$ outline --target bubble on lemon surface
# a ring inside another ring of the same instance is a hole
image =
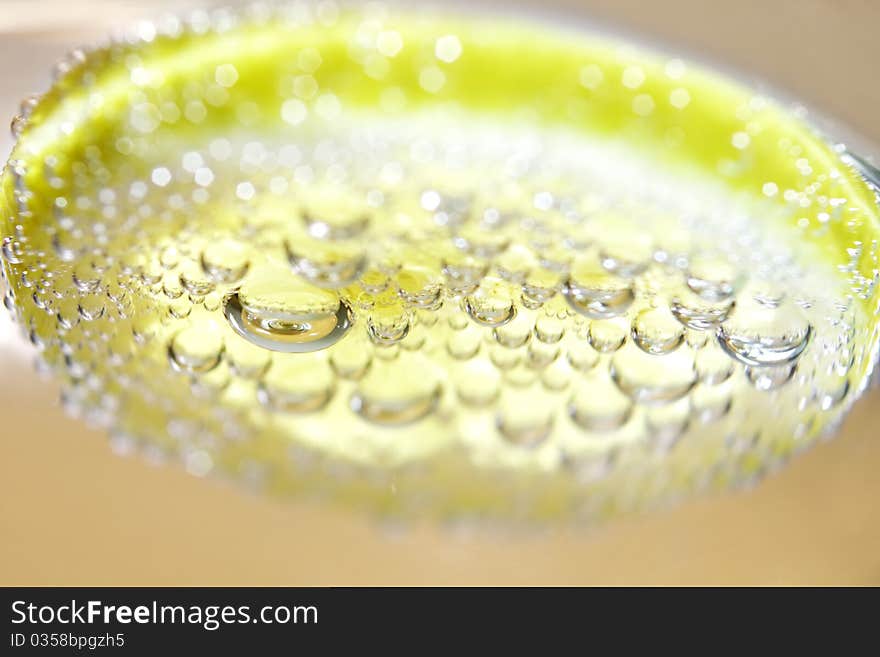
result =
[[[687,285],[693,292],[710,301],[719,301],[728,298],[733,295],[742,276],[738,268],[722,256],[714,254],[698,254],[690,258],[687,274]]]
[[[415,353],[407,356],[402,355],[392,363],[377,360],[367,374],[359,382],[350,403],[353,410],[366,420],[382,425],[397,426],[416,422],[432,412],[436,407],[441,391],[441,382],[430,363]]]
[[[519,447],[534,448],[542,444],[549,436],[552,430],[554,416],[550,399],[542,398],[541,394],[531,392],[512,390],[506,390],[500,403],[496,423],[501,436],[508,442]]]
[[[534,309],[539,307],[556,296],[561,278],[560,273],[541,266],[532,270],[526,275],[522,285],[522,302],[524,306]]]
[[[496,341],[503,346],[510,348],[516,348],[524,345],[531,339],[534,326],[534,319],[524,313],[522,313],[501,324],[493,329],[492,333]]]
[[[700,349],[696,354],[695,361],[695,366],[700,380],[710,385],[721,383],[729,379],[734,373],[736,363],[720,348],[712,344]]]
[[[694,388],[690,396],[691,404],[695,418],[704,424],[709,424],[717,421],[729,412],[733,403],[732,391],[733,387],[729,381],[718,385],[712,385],[701,383]]]
[[[325,406],[334,392],[335,384],[335,377],[324,354],[279,354],[273,360],[271,368],[263,377],[260,383],[259,394],[260,401],[273,410],[286,413],[307,413],[317,411]]]
[[[653,253],[653,248],[651,238],[643,232],[639,231],[636,227],[627,227],[615,226],[610,229],[606,228],[602,229],[601,242],[598,255],[602,265],[608,271],[623,277],[631,277],[643,272],[649,266]]]
[[[565,322],[558,317],[544,315],[539,317],[535,323],[535,337],[542,342],[549,344],[554,344],[559,342],[564,335],[566,326]]]
[[[498,370],[484,361],[471,361],[454,370],[455,374],[454,380],[457,393],[462,402],[470,406],[487,406],[491,404],[497,399],[501,386],[501,376]]]
[[[344,287],[355,281],[366,265],[362,247],[356,242],[327,242],[321,239],[310,238],[288,239],[287,246],[288,258],[295,271],[315,285],[330,288]]]
[[[612,352],[617,350],[623,345],[627,338],[628,333],[629,323],[621,318],[601,320],[596,320],[590,323],[589,330],[589,341],[592,346],[597,352],[606,353]]]
[[[655,448],[664,451],[672,448],[687,429],[691,420],[692,413],[691,402],[687,398],[683,398],[668,404],[649,407],[646,412],[646,422],[651,442]]]
[[[363,376],[370,366],[372,361],[372,354],[366,339],[360,334],[352,334],[335,347],[330,353],[330,363],[338,377],[345,379],[357,380]]]
[[[811,325],[800,309],[792,304],[788,304],[782,307],[770,307],[752,299],[745,299],[739,303],[735,313],[721,324],[718,330],[719,344],[731,355],[745,364],[758,367],[765,366],[786,365],[794,362],[807,346],[812,330]]]
[[[250,261],[250,255],[246,246],[237,241],[226,238],[208,244],[201,253],[201,263],[206,273],[218,283],[230,283],[241,279],[249,267]]]
[[[195,324],[182,330],[174,335],[169,346],[170,355],[175,366],[184,371],[191,372],[205,372],[212,369],[218,365],[224,347],[222,338],[215,326],[209,322],[202,324]]]
[[[634,298],[632,284],[628,279],[606,271],[595,259],[586,257],[575,261],[565,288],[565,292],[571,306],[578,312],[595,319],[612,317],[623,313],[628,309]]]
[[[660,307],[645,310],[638,313],[632,322],[632,335],[635,343],[646,352],[654,354],[660,354],[675,350],[684,340],[684,329],[667,308]]]
[[[448,353],[454,358],[460,360],[468,360],[474,357],[480,349],[484,338],[484,333],[478,326],[466,326],[465,328],[452,332],[448,335],[446,343]]]
[[[748,380],[760,391],[768,391],[776,389],[786,384],[793,378],[796,368],[795,364],[785,363],[777,365],[758,367],[746,367],[745,372]]]
[[[614,386],[609,376],[604,372],[597,372],[583,379],[576,389],[569,402],[569,412],[575,423],[586,430],[602,432],[616,429],[623,425],[629,418],[633,409],[633,404],[631,399]]]
[[[178,267],[180,283],[186,293],[193,297],[203,297],[212,292],[215,288],[215,281],[209,274],[205,272],[201,264],[192,260],[187,260]]]
[[[236,375],[247,379],[256,379],[268,368],[271,362],[272,352],[264,348],[239,337],[235,339],[228,339],[225,344],[225,356]]]
[[[611,374],[614,381],[622,391],[636,401],[650,403],[663,403],[679,399],[688,393],[696,382],[697,376],[693,354],[687,349],[683,348],[664,355],[651,355],[632,345],[628,345],[615,355],[611,363]]]
[[[725,320],[735,308],[733,300],[728,298],[717,300],[709,300],[686,287],[682,286],[671,295],[670,311],[677,320],[686,327],[696,330],[710,330]]]
[[[302,352],[323,349],[340,340],[350,326],[348,310],[335,292],[315,286],[277,265],[267,265],[252,271],[236,292],[227,299],[225,306],[226,317],[235,331],[260,346],[277,351]]]
[[[478,258],[456,251],[444,255],[443,262],[443,271],[449,282],[449,286],[453,291],[471,292],[479,285],[488,271],[489,265],[484,259]]]
[[[465,305],[467,312],[473,320],[483,325],[497,327],[510,321],[516,315],[514,299],[507,284],[499,280],[485,279],[477,290],[465,299]]]
[[[596,366],[599,361],[599,355],[595,349],[583,338],[571,337],[566,343],[565,348],[566,358],[573,368],[580,371],[586,371]]]
[[[400,297],[411,305],[419,308],[430,309],[435,308],[440,302],[443,286],[440,272],[429,267],[411,265],[398,271],[394,277]]]
[[[411,314],[399,303],[392,301],[379,304],[373,307],[368,316],[367,323],[370,336],[377,345],[388,346],[398,343],[408,335],[411,327]]]
[[[342,185],[317,184],[309,187],[302,203],[302,215],[309,235],[318,239],[339,240],[359,237],[365,231],[370,219],[365,197],[360,199],[349,187]]]

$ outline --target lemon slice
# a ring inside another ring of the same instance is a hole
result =
[[[867,169],[782,105],[696,65],[578,32],[489,18],[348,9],[331,18],[300,3],[255,14],[218,13],[191,23],[172,21],[67,58],[48,92],[26,102],[12,124],[17,143],[0,180],[0,229],[6,304],[63,384],[68,408],[107,425],[115,443],[181,462],[194,474],[230,477],[277,495],[325,494],[345,504],[402,516],[461,516],[530,521],[597,520],[704,490],[750,482],[830,432],[867,384],[878,348],[877,277],[880,215]]]

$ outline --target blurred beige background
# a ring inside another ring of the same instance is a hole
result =
[[[328,506],[283,503],[260,498],[221,482],[198,480],[173,467],[153,467],[141,460],[115,457],[103,435],[63,416],[53,383],[38,378],[31,365],[32,354],[2,313],[0,325],[0,584],[64,585],[289,584],[867,584],[880,585],[880,390],[866,396],[856,407],[836,439],[813,450],[753,490],[689,502],[670,511],[620,521],[591,532],[567,530],[533,536],[465,538],[439,528],[414,526],[389,532],[356,513]],[[880,3],[869,0],[793,0],[720,2],[701,0],[550,0],[540,10],[631,36],[766,82],[833,117],[874,143],[880,143],[880,90],[875,69],[880,58]],[[99,0],[0,0],[0,117],[12,117],[19,97],[45,88],[51,63],[73,45],[96,39],[115,25],[196,4],[188,0],[146,2]],[[524,0],[498,6],[539,13]],[[0,151],[5,159],[11,141],[4,131]]]

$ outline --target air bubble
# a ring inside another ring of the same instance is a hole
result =
[[[816,391],[816,397],[819,407],[824,411],[828,411],[842,402],[850,391],[850,383],[848,375],[838,376],[831,376],[823,377],[818,383]]]
[[[532,341],[529,345],[527,351],[528,365],[535,369],[542,369],[554,362],[559,354],[560,348],[556,345],[543,343],[536,341]]]
[[[581,259],[574,264],[564,290],[569,303],[574,310],[589,317],[599,319],[611,317],[624,313],[635,299],[631,281],[607,272],[590,260]]]
[[[367,373],[359,382],[355,392],[351,399],[351,408],[364,419],[382,425],[399,426],[420,420],[432,412],[437,405],[441,392],[440,380],[430,362],[417,354],[401,353],[399,358],[392,363],[376,361]]]
[[[223,351],[223,341],[217,330],[209,323],[195,324],[182,330],[174,335],[169,346],[169,352],[172,362],[179,370],[194,373],[200,373],[209,371],[218,365]]]
[[[495,327],[492,332],[495,339],[500,345],[509,348],[516,348],[522,346],[528,342],[531,338],[534,325],[532,320],[527,315],[522,314],[517,316],[510,321],[500,326]]]
[[[453,244],[462,250],[478,258],[493,258],[503,252],[510,245],[510,237],[500,232],[487,232],[476,226],[463,226],[453,240]]]
[[[632,277],[640,274],[649,266],[653,253],[653,249],[650,239],[647,239],[643,233],[632,233],[626,232],[622,235],[611,236],[603,235],[602,243],[599,250],[599,256],[602,266],[610,272],[623,277]]]
[[[698,384],[693,390],[690,395],[693,412],[697,420],[705,424],[717,421],[730,411],[732,404],[732,391],[731,380],[718,385]]]
[[[696,382],[697,376],[694,366],[694,357],[690,350],[682,348],[664,355],[651,355],[632,345],[628,345],[613,356],[611,364],[611,374],[614,381],[621,390],[635,401],[646,403],[664,403],[677,400],[687,394]]]
[[[531,271],[527,274],[522,284],[522,296],[523,304],[527,307],[533,309],[537,308],[551,300],[556,294],[561,281],[559,273],[543,268],[538,268]]]
[[[343,379],[358,380],[366,373],[372,362],[372,353],[368,341],[360,334],[351,334],[337,345],[330,351],[330,363],[337,376]]]
[[[781,365],[757,367],[750,366],[745,368],[745,373],[748,380],[757,390],[764,391],[769,391],[777,389],[789,382],[793,378],[796,368],[796,364],[786,363]]]
[[[463,254],[453,254],[445,258],[443,264],[443,270],[448,280],[450,288],[457,291],[471,292],[477,287],[488,272],[488,265],[486,261]]]
[[[200,264],[192,261],[186,261],[179,266],[179,274],[180,282],[185,291],[192,296],[197,297],[203,297],[210,293],[214,290],[215,284],[214,280],[204,272]]]
[[[581,382],[570,399],[568,407],[569,413],[573,421],[580,427],[589,431],[610,431],[618,428],[625,424],[631,415],[633,408],[632,401],[615,387],[605,372],[594,372]]]
[[[365,255],[361,247],[355,244],[346,244],[339,242],[325,243],[318,240],[301,240],[287,240],[287,250],[289,261],[295,271],[315,285],[330,288],[340,288],[355,282],[366,265]]]
[[[575,370],[582,371],[587,371],[596,366],[599,361],[599,355],[594,348],[583,339],[579,339],[575,337],[571,337],[567,342],[565,349],[567,360]]]
[[[522,284],[530,271],[538,265],[537,260],[529,248],[519,245],[511,245],[507,250],[495,259],[495,266],[499,276],[505,280],[519,284]]]
[[[710,301],[720,301],[728,298],[733,295],[739,283],[741,277],[735,266],[722,256],[697,254],[690,257],[686,281],[688,287],[701,297]]]
[[[266,406],[274,411],[297,413],[305,413],[318,411],[328,403],[335,389],[335,377],[325,357],[321,354],[279,354],[274,357],[272,365],[262,379],[259,389],[259,399]]]
[[[395,278],[401,298],[414,307],[425,309],[436,309],[441,301],[442,289],[442,280],[437,272],[425,267],[407,267],[398,272]]]
[[[734,301],[730,299],[715,301],[707,300],[688,289],[682,289],[671,297],[670,310],[673,316],[683,325],[693,330],[699,331],[710,330],[728,318],[734,308]]]
[[[201,263],[205,271],[216,283],[230,283],[240,280],[246,273],[250,263],[247,249],[236,241],[225,239],[210,243],[202,252]]]
[[[73,283],[78,290],[83,293],[93,293],[97,291],[101,283],[101,277],[94,269],[90,263],[86,261],[81,261],[75,265],[71,274]]]
[[[91,297],[82,296],[77,307],[78,312],[81,318],[87,321],[94,321],[103,317],[106,311],[106,306],[103,299],[97,296],[89,296]]]
[[[471,325],[462,330],[452,332],[447,338],[447,352],[454,358],[460,360],[467,360],[474,357],[478,352],[484,336],[484,330],[477,326]]]
[[[267,267],[253,273],[247,278],[238,291],[227,298],[224,305],[224,312],[231,326],[239,335],[264,348],[284,352],[305,352],[323,349],[335,343],[347,332],[351,325],[351,318],[348,308],[334,292],[311,285],[278,268]]]
[[[454,380],[455,389],[461,401],[470,406],[479,407],[487,406],[494,402],[499,394],[501,383],[501,376],[497,369],[484,361],[470,361],[455,371]]]
[[[733,373],[735,362],[720,348],[713,344],[701,349],[697,351],[695,361],[697,371],[701,381],[709,385],[713,385],[721,383],[729,379]]]
[[[489,357],[491,361],[498,369],[506,371],[511,369],[518,365],[522,359],[522,352],[518,349],[513,349],[496,344],[491,344],[488,349],[489,353]]]
[[[377,344],[383,346],[389,346],[400,342],[409,334],[411,326],[410,313],[397,304],[384,304],[375,306],[370,313],[367,320],[367,325],[370,337]]]
[[[4,237],[0,246],[0,255],[2,255],[3,260],[10,264],[19,264],[22,262],[21,255],[21,248],[18,242],[14,241],[12,237]]]
[[[749,297],[761,305],[773,309],[778,308],[786,298],[785,290],[778,285],[767,281],[756,281],[743,290],[743,295]]]
[[[608,353],[613,352],[621,348],[626,340],[629,324],[621,318],[607,320],[596,320],[590,323],[589,332],[589,341],[592,347],[597,351],[601,353]]]
[[[379,295],[389,287],[389,278],[385,273],[375,269],[363,271],[360,277],[359,283],[362,289],[371,295]]]
[[[271,351],[251,343],[236,336],[226,341],[225,356],[235,374],[246,379],[255,379],[261,376],[267,369],[271,362]]]
[[[519,447],[534,448],[545,442],[550,435],[553,425],[553,413],[550,399],[546,399],[535,393],[528,391],[517,391],[509,390],[504,393],[500,402],[496,422],[499,433],[508,442]]]
[[[788,364],[797,359],[807,346],[812,330],[801,309],[794,305],[788,305],[777,308],[770,308],[753,301],[746,300],[738,304],[737,311],[718,328],[718,341],[722,348],[733,357],[747,365],[757,367]]]
[[[636,315],[632,325],[632,336],[635,344],[647,352],[653,354],[659,354],[666,353],[675,349],[684,341],[684,329],[666,307],[645,310]]]
[[[554,344],[559,342],[562,338],[565,331],[565,323],[556,317],[542,316],[535,321],[535,336],[542,342],[549,344]]]
[[[687,430],[691,415],[691,403],[686,397],[675,402],[659,406],[648,407],[646,414],[646,423],[649,433],[650,440],[654,447],[664,451],[670,449]]]
[[[348,187],[315,185],[309,189],[302,212],[308,233],[316,239],[345,240],[360,237],[366,229],[370,220],[365,201],[357,197]]]
[[[565,389],[571,382],[574,374],[574,370],[568,361],[556,358],[549,366],[544,368],[541,374],[541,381],[546,388],[553,391],[560,391]]]
[[[485,279],[478,289],[465,299],[465,308],[469,316],[478,323],[487,326],[498,327],[510,321],[516,313],[513,297],[511,296],[509,286],[505,283],[496,279]]]

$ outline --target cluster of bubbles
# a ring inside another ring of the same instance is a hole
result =
[[[680,179],[651,168],[627,152],[572,134],[453,116],[447,111],[361,125],[301,122],[267,135],[251,128],[209,137],[186,148],[170,136],[87,145],[78,161],[61,162],[49,154],[37,173],[12,160],[18,217],[28,219],[40,206],[48,217],[39,232],[4,237],[1,254],[13,284],[7,286],[6,303],[64,385],[67,409],[113,429],[113,445],[122,452],[138,448],[154,458],[181,458],[191,472],[244,478],[259,488],[377,498],[390,507],[514,507],[527,515],[549,512],[558,499],[588,515],[711,486],[750,481],[810,443],[843,412],[853,364],[863,356],[855,340],[857,316],[841,285],[817,267],[802,267],[768,216],[780,210],[742,200],[698,177]],[[27,182],[35,174],[52,190],[38,199]],[[137,105],[131,111],[132,135],[144,130]],[[232,65],[218,71],[217,82],[235,84]]]

